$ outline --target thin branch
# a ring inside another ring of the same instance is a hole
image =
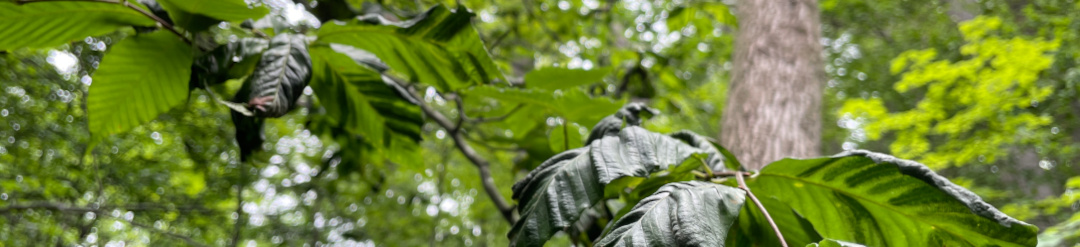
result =
[[[139,7],[127,1],[105,0],[16,0],[15,4],[23,4],[37,2],[68,1],[75,2],[93,2],[104,3],[119,4],[134,10],[158,23],[159,25],[175,34],[188,44],[191,45],[192,41],[173,27],[173,26],[164,20],[150,12]]]
[[[735,176],[740,189],[744,190],[754,203],[760,209],[774,231],[780,241],[781,245],[784,247],[788,246],[781,232],[768,212],[765,208],[752,192],[746,184],[743,177],[743,172],[735,172]]]
[[[239,182],[236,186],[237,186],[237,207],[235,213],[237,216],[236,221],[234,224],[233,234],[230,246],[238,246],[240,238],[242,234],[243,212],[243,201],[242,194],[244,185],[246,182],[246,174],[247,172],[244,168],[244,162],[240,162],[239,167],[239,171],[240,175]]]
[[[187,236],[172,232],[163,230],[150,226],[139,223],[132,221],[125,221],[133,226],[148,230],[159,234],[178,239],[182,240],[187,243],[188,246],[209,246],[199,242]]]
[[[53,202],[31,202],[17,205],[10,205],[6,207],[0,208],[0,214],[5,214],[14,211],[37,209],[67,212],[74,212],[78,213],[102,211],[107,210],[118,209],[128,211],[164,211],[187,212],[199,212],[210,213],[215,211],[195,205],[171,206],[167,205],[144,203],[128,205],[107,205],[95,207],[89,206],[79,206]]]
[[[450,132],[449,135],[462,154],[476,166],[479,171],[482,184],[484,189],[497,208],[507,221],[511,223],[515,222],[516,220],[513,214],[513,208],[500,193],[492,177],[489,167],[489,162],[478,153],[467,141],[454,122],[422,100],[418,100],[417,103],[426,116],[430,117],[433,121],[444,129]],[[395,87],[404,88],[409,94],[416,98],[421,98],[414,87],[409,86],[400,79],[387,75],[382,76]]]

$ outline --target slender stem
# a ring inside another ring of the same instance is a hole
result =
[[[781,245],[784,247],[788,246],[781,232],[770,215],[766,209],[751,191],[744,181],[743,174],[742,172],[735,172],[735,176],[738,183],[740,189],[744,190],[751,199],[762,212],[768,222],[774,231],[780,241]]]
[[[189,246],[209,246],[199,242],[187,236],[172,232],[163,230],[157,228],[132,221],[124,221],[133,226],[149,230],[149,231],[185,241]]]
[[[15,4],[22,4],[38,2],[66,1],[75,2],[93,2],[104,3],[119,4],[134,10],[153,20],[166,29],[177,35],[188,44],[192,44],[191,40],[177,30],[170,24],[164,20],[150,12],[143,9],[127,1],[107,0],[16,0]]]
[[[494,182],[489,167],[489,162],[484,158],[469,144],[464,135],[460,130],[459,126],[455,126],[454,122],[422,100],[415,101],[420,107],[424,114],[432,119],[437,124],[444,129],[450,132],[448,135],[454,141],[455,145],[464,156],[476,166],[480,174],[481,182],[485,191],[500,212],[508,222],[514,223],[516,220],[513,214],[513,208],[500,193]],[[400,79],[387,75],[383,75],[384,79],[391,83],[395,87],[403,89],[408,92],[408,94],[417,99],[422,99],[413,87],[409,86]]]
[[[242,194],[244,185],[246,182],[246,174],[247,172],[244,167],[244,162],[240,162],[239,167],[239,171],[240,175],[239,182],[236,186],[237,186],[237,207],[235,213],[237,216],[236,222],[234,224],[233,234],[231,244],[232,247],[238,246],[242,234],[243,210],[243,201]]]

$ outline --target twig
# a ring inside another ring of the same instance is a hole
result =
[[[761,211],[779,239],[782,246],[787,247],[788,246],[781,232],[763,205],[750,190],[746,184],[743,177],[743,172],[735,172],[735,176],[738,183],[740,189],[744,190],[751,199]]]
[[[0,208],[0,214],[5,214],[14,211],[38,209],[67,212],[73,212],[77,213],[103,211],[113,209],[119,209],[127,211],[164,211],[187,212],[214,212],[213,210],[204,208],[200,206],[174,206],[140,203],[142,204],[122,205],[110,205],[100,206],[96,208],[87,206],[78,206],[52,202],[31,202],[26,204],[12,205],[6,207]]]
[[[174,238],[180,239],[187,243],[188,246],[208,246],[208,245],[198,242],[191,238],[187,236],[181,235],[180,234],[155,228],[151,226],[146,225],[132,221],[125,221],[133,226],[148,230],[153,232]]]
[[[173,27],[172,25],[159,17],[127,1],[103,0],[16,0],[15,4],[23,4],[37,2],[68,1],[73,2],[93,2],[104,3],[119,4],[134,10],[153,20],[166,29],[177,35],[187,44],[191,45],[192,41]]]
[[[244,168],[244,162],[240,162],[238,166],[240,175],[239,182],[237,185],[237,207],[235,212],[237,216],[236,221],[234,224],[234,229],[231,244],[232,247],[238,246],[240,238],[242,234],[243,210],[243,201],[242,194],[244,185],[246,182],[246,174],[247,172]]]
[[[516,221],[513,215],[513,207],[503,198],[493,180],[489,167],[489,162],[477,153],[475,149],[468,143],[463,134],[458,127],[454,125],[454,122],[422,100],[417,100],[417,103],[426,116],[430,117],[434,122],[449,132],[448,134],[454,142],[462,154],[476,166],[479,171],[482,184],[485,191],[493,202],[496,207],[508,222],[512,223]],[[392,86],[402,88],[415,98],[420,98],[415,88],[408,86],[402,80],[389,75],[383,75],[384,79],[393,84]]]

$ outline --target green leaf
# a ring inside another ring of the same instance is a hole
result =
[[[641,201],[626,215],[607,228],[614,228],[596,242],[596,246],[723,246],[727,233],[738,217],[740,209],[745,201],[745,192],[734,188],[707,182],[692,181],[667,184],[662,187],[654,194]]]
[[[803,246],[823,240],[811,223],[787,205],[776,199],[759,194],[759,200],[769,213],[774,222],[781,231],[788,246]],[[774,230],[758,207],[754,204],[746,204],[740,212],[740,216],[736,225],[738,230],[732,231],[729,237],[729,246],[737,247],[764,246],[781,246]]]
[[[628,126],[617,135],[607,136],[585,147],[566,151],[557,155],[546,161],[513,186],[513,199],[518,200],[521,219],[514,225],[509,234],[512,244],[518,246],[540,246],[557,231],[570,226],[577,221],[582,212],[591,207],[605,197],[606,186],[616,180],[625,177],[647,177],[654,172],[664,170],[698,154],[705,154],[717,157],[721,156],[692,146],[672,137],[650,132],[635,126]]]
[[[578,86],[601,82],[603,78],[611,72],[611,68],[602,68],[593,70],[573,69],[549,67],[528,72],[524,77],[527,87],[548,90],[565,89]]]
[[[237,79],[246,76],[252,72],[257,62],[261,57],[263,51],[267,49],[269,42],[263,39],[255,38],[240,38],[240,39],[221,45],[196,59],[192,67],[194,77],[193,80],[197,79],[195,87],[201,87],[204,85],[214,85],[222,83],[230,79]]]
[[[191,73],[190,67],[193,60],[191,48],[170,32],[158,31],[152,33],[139,35],[119,41],[103,58],[98,69],[93,75],[93,83],[89,88],[87,104],[89,132],[99,137],[126,131],[136,126],[155,118],[160,114],[184,102],[188,95],[188,80]]]
[[[571,123],[567,124],[560,124],[554,127],[549,134],[549,145],[552,151],[556,153],[572,149],[578,148],[583,146],[583,137],[579,130],[583,127],[575,123]]]
[[[789,205],[809,220],[823,237],[878,246],[1033,246],[1036,242],[1036,227],[1005,215],[971,192],[936,174],[924,165],[911,161],[898,159],[891,156],[863,151],[852,151],[828,158],[799,160],[785,159],[766,166],[748,185],[756,194],[771,196]]]
[[[806,245],[808,247],[861,247],[865,247],[864,245],[853,243],[830,239],[825,239],[818,243],[814,243]]]
[[[222,21],[233,22],[261,18],[269,13],[269,9],[263,5],[257,6],[250,6],[243,0],[157,0],[169,13],[175,24],[191,31],[196,32],[206,30],[209,26],[216,25]]]
[[[564,118],[568,121],[578,123],[584,126],[593,126],[604,117],[597,114],[597,112],[616,112],[626,101],[615,101],[608,98],[593,98],[580,89],[570,89],[556,93],[552,91],[536,89],[524,89],[500,87],[486,85],[475,87],[465,91],[464,94],[485,97],[495,99],[502,103],[511,104],[519,103],[542,106],[555,114]]]
[[[332,44],[331,46],[313,46],[312,51],[314,70],[311,86],[328,116],[325,120],[353,135],[362,136],[375,147],[389,147],[388,140],[384,136],[391,134],[404,135],[415,141],[420,139],[420,128],[423,123],[419,107],[385,83],[377,71],[361,65],[360,62],[377,66],[378,62],[371,54],[352,48]]]
[[[252,89],[249,99],[256,115],[260,117],[279,117],[284,115],[295,107],[295,102],[302,94],[311,76],[311,61],[303,35],[289,34],[279,34],[272,39],[268,49],[263,54],[255,72],[248,79]]]
[[[418,82],[436,86],[443,91],[451,91],[473,85],[488,84],[497,79],[506,81],[491,59],[477,32],[471,25],[472,14],[462,7],[453,12],[442,6],[436,6],[418,17],[407,21],[392,23],[379,20],[358,20],[346,23],[329,22],[318,31],[318,44],[340,43],[371,52],[388,65],[394,73],[400,74],[411,82]]]
[[[37,2],[18,4],[11,2],[0,1],[0,50],[10,50],[22,47],[39,48],[52,47],[76,40],[80,40],[86,37],[104,35],[123,27],[134,26],[154,26],[155,22],[136,11],[120,4],[97,2]]]

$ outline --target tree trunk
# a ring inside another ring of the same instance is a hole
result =
[[[721,144],[730,149],[739,160],[749,169],[759,169],[771,162],[787,157],[809,157],[820,156],[822,97],[824,74],[823,70],[819,12],[816,0],[742,0],[737,3],[736,12],[740,25],[735,41],[733,55],[734,66],[730,88],[722,119]]]

